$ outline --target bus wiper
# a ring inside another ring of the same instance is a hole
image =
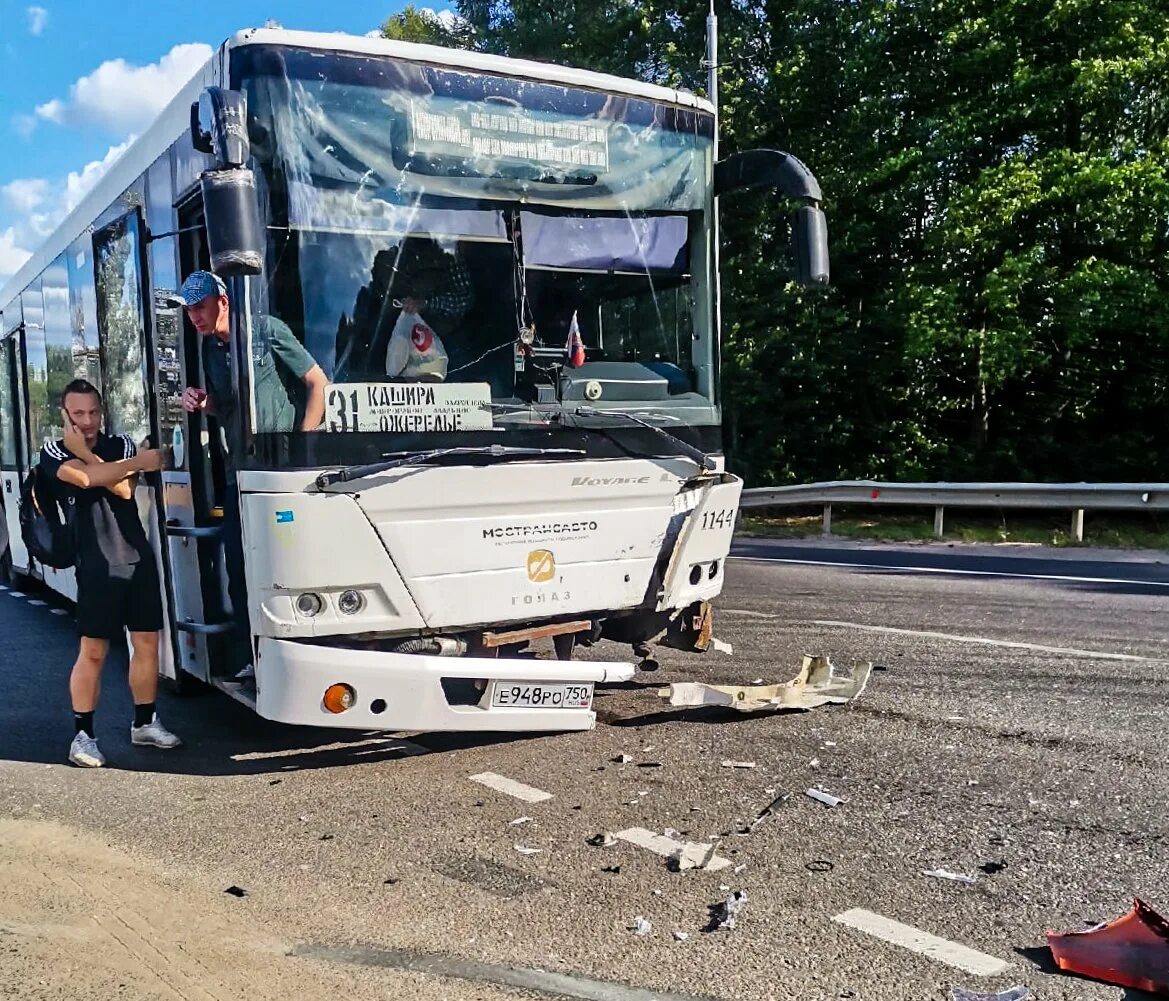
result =
[[[317,488],[323,490],[336,483],[365,478],[401,466],[422,464],[439,458],[456,455],[472,455],[503,459],[515,457],[548,456],[581,457],[587,453],[580,449],[523,447],[493,444],[486,446],[466,446],[420,451],[389,453],[384,461],[345,467],[341,469],[320,474],[316,479]]]
[[[618,417],[650,430],[667,440],[688,457],[697,463],[700,471],[718,472],[714,459],[698,448],[682,440],[638,415],[627,411],[603,410],[585,406],[577,406],[574,413],[589,417]],[[604,431],[600,428],[588,428],[582,425],[576,425],[587,430]]]

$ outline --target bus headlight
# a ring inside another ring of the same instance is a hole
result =
[[[324,602],[321,596],[315,593],[307,592],[300,595],[296,600],[296,609],[302,615],[309,618],[314,617],[322,611],[324,606]]]
[[[365,600],[362,594],[355,590],[347,590],[342,592],[338,599],[338,608],[343,614],[350,615],[356,614],[362,610],[365,604]]]

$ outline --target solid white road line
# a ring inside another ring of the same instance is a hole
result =
[[[1169,581],[1150,581],[1118,578],[1026,573],[999,571],[907,566],[789,558],[736,555],[727,558],[740,561],[768,562],[854,569],[863,569],[930,574],[984,576],[1104,584],[1130,585],[1169,588]]]
[[[812,624],[823,626],[853,629],[863,631],[938,639],[954,642],[976,644],[1096,659],[1145,662],[1160,660],[1144,656],[1071,648],[1067,648],[973,636],[872,625],[833,620],[812,620]]]
[[[643,828],[635,827],[613,833],[615,837],[666,858],[675,857],[681,850],[691,847],[706,850],[713,848],[710,844],[698,844],[678,841]],[[730,860],[713,854],[703,868],[710,871],[718,871],[731,865]]]
[[[537,803],[553,798],[552,794],[524,784],[491,772],[487,772],[469,776],[470,780],[481,784],[499,792],[530,803]]]
[[[1010,964],[997,958],[863,909],[853,909],[833,917],[833,921],[866,933],[882,940],[920,954],[978,976],[994,976],[1010,968]]]

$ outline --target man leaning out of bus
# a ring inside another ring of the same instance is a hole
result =
[[[199,270],[186,277],[177,298],[200,337],[206,390],[188,386],[180,400],[186,412],[204,412],[216,417],[228,436],[223,528],[224,550],[234,624],[229,651],[236,681],[247,683],[254,679],[241,532],[236,465],[242,436],[242,419],[232,385],[233,356],[230,348],[231,306],[224,279],[210,271]],[[271,316],[258,316],[253,325],[252,371],[258,432],[317,430],[324,419],[326,375],[285,323]]]
[[[159,572],[133,496],[138,473],[160,471],[165,460],[162,451],[137,448],[127,435],[107,435],[102,429],[102,400],[95,386],[80,378],[66,385],[61,402],[65,438],[44,444],[39,461],[45,473],[60,482],[61,496],[73,509],[72,522],[76,538],[77,623],[80,636],[80,650],[69,681],[75,722],[75,735],[69,751],[69,761],[81,767],[100,767],[106,763],[95,736],[94,715],[99,695],[101,674],[111,642],[129,632],[131,651],[129,681],[134,703],[134,718],[129,732],[132,744],[171,749],[182,742],[159,721],[155,709],[163,612]]]

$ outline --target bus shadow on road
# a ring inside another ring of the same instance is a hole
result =
[[[210,690],[184,699],[160,692],[159,717],[185,741],[182,747],[167,751],[129,744],[130,699],[112,675],[95,718],[98,738],[109,768],[139,772],[211,776],[282,774],[304,770],[404,761],[414,757],[534,739],[549,735],[525,733],[437,733],[403,737],[382,731],[292,726],[266,720],[228,697]],[[72,729],[66,706],[42,706],[27,715],[8,711],[0,728],[0,760],[40,764],[64,764]]]

